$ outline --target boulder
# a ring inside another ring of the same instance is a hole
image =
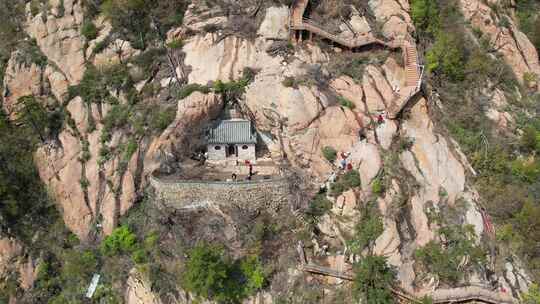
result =
[[[368,3],[377,20],[382,23],[382,33],[385,37],[390,38],[399,37],[407,34],[409,28],[413,28],[412,22],[409,13],[409,2],[402,0],[391,1],[379,0],[369,0]]]
[[[345,98],[349,100],[353,103],[355,107],[355,111],[365,111],[364,101],[363,103],[364,94],[362,86],[358,84],[356,84],[354,80],[350,77],[345,75],[331,81],[330,86],[336,93]]]
[[[289,8],[285,6],[278,7],[270,7],[266,9],[266,14],[264,19],[258,30],[258,35],[262,36],[267,39],[281,39],[285,40],[289,38],[288,37],[289,31],[287,27],[289,19]]]
[[[130,272],[129,277],[127,281],[124,295],[124,299],[126,304],[160,304],[162,303],[159,297],[152,292],[151,287],[147,279],[134,268]]]
[[[357,200],[355,192],[351,190],[346,191],[337,198],[335,204],[333,205],[332,212],[336,214],[336,215],[352,217],[359,213],[354,209],[357,207]]]
[[[364,90],[367,109],[370,113],[378,111],[382,111],[387,109],[387,108],[395,98],[392,88],[380,70],[380,69],[372,65],[366,67],[363,77],[362,83]]]
[[[14,52],[10,58],[7,65],[4,78],[3,107],[4,111],[9,114],[11,118],[15,118],[17,110],[16,105],[19,98],[28,95],[41,95],[41,84],[43,71],[41,67],[33,63],[25,63],[24,61],[20,61],[19,56],[23,56],[18,52]]]
[[[358,142],[353,145],[349,159],[355,168],[359,171],[362,185],[362,190],[366,191],[370,191],[371,187],[370,184],[373,179],[377,176],[382,166],[382,160],[378,149],[376,145],[370,143],[363,141],[365,142]]]

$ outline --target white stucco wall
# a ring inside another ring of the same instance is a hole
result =
[[[238,152],[238,156],[236,159],[235,155],[231,155],[227,158],[227,150],[229,145],[221,144],[223,145],[218,145],[211,144],[207,146],[208,155],[208,159],[211,160],[237,159],[241,160],[256,160],[256,153],[255,144],[245,144],[247,145],[242,144],[236,145]],[[219,146],[222,148],[217,151],[214,147]],[[243,146],[247,146],[247,149],[242,149]]]
[[[208,148],[208,159],[211,160],[221,160],[226,158],[226,145],[208,145],[207,150]],[[216,146],[220,146],[221,148],[220,150],[216,150],[215,148]]]
[[[254,160],[256,159],[255,148],[255,144],[249,144],[245,145],[241,144],[239,145],[237,145],[238,151],[238,159],[243,160]],[[242,149],[243,146],[247,146],[247,149]]]

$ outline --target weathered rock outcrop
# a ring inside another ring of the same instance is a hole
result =
[[[285,6],[279,7],[271,7],[266,10],[265,18],[260,27],[257,34],[267,39],[288,39],[288,28],[287,28],[289,13],[289,8]]]
[[[162,304],[161,300],[152,292],[148,282],[135,268],[130,273],[130,275],[127,281],[126,286],[124,297],[126,304]]]
[[[482,33],[488,37],[491,44],[496,51],[501,54],[517,76],[518,80],[523,83],[525,73],[532,73],[536,75],[540,75],[540,65],[537,51],[533,45],[528,39],[517,27],[514,21],[506,16],[499,16],[484,2],[477,0],[461,0],[460,2],[463,14],[467,20],[471,22],[472,26],[481,30]],[[506,21],[507,27],[500,24],[503,17]]]
[[[207,30],[210,25],[225,25],[229,20],[218,7],[210,8],[191,4],[186,14],[183,26],[171,30],[168,38],[183,40],[182,59],[188,73],[186,83],[206,85],[217,80],[227,82],[241,79],[245,67],[255,69],[257,73],[239,102],[244,114],[253,120],[272,156],[285,156],[290,165],[310,177],[313,185],[323,184],[336,169],[337,163],[331,163],[320,153],[323,147],[330,146],[338,151],[338,162],[342,152],[351,152],[347,159],[360,174],[361,187],[345,192],[333,200],[331,211],[319,219],[320,238],[342,252],[325,260],[332,266],[348,269],[355,256],[348,256],[346,238],[352,234],[363,207],[369,202],[376,202],[383,217],[384,231],[375,243],[374,252],[388,257],[388,262],[398,268],[398,277],[403,288],[425,292],[437,286],[417,286],[413,251],[439,237],[425,212],[428,205],[438,209],[462,200],[467,202],[464,212],[465,223],[473,225],[477,236],[484,234],[484,223],[478,207],[479,196],[466,177],[471,169],[456,143],[439,133],[430,115],[430,104],[424,97],[411,100],[402,117],[390,120],[387,116],[399,88],[405,87],[405,69],[391,56],[382,64],[373,62],[363,65],[363,74],[354,78],[330,73],[328,67],[335,54],[313,44],[286,50],[287,56],[269,54],[267,50],[276,40],[288,38],[288,8],[274,7],[267,9],[256,39],[249,40],[227,33]],[[115,38],[102,52],[94,55],[94,48],[110,34],[111,26],[101,19],[94,22],[100,27],[98,38],[87,43],[80,33],[82,18],[81,1],[63,0],[64,14],[58,15],[59,0],[50,0],[51,13],[27,17],[26,30],[49,61],[45,66],[19,61],[18,52],[13,53],[6,68],[4,111],[16,114],[15,104],[20,97],[27,95],[52,97],[65,103],[65,112],[74,123],[67,125],[57,138],[42,145],[34,155],[41,178],[55,198],[67,226],[84,241],[101,234],[108,234],[139,197],[149,180],[149,174],[158,169],[172,169],[186,153],[199,146],[203,126],[220,115],[225,105],[220,94],[195,92],[180,101],[169,97],[170,81],[156,81],[156,90],[168,91],[151,102],[161,102],[160,97],[178,105],[175,120],[160,134],[154,134],[137,141],[137,150],[126,160],[118,153],[106,161],[100,160],[101,134],[110,105],[87,104],[79,97],[65,101],[68,86],[78,84],[84,74],[86,61],[101,66],[123,61],[140,53],[123,40]],[[484,2],[460,0],[466,18],[489,37],[494,47],[506,60],[520,80],[528,73],[540,74],[537,51],[510,19],[510,27],[500,27],[498,18]],[[401,37],[413,31],[407,0],[371,0],[368,4],[382,28],[382,34],[388,38]],[[162,303],[142,275],[134,270],[130,275],[124,295],[127,303]],[[514,125],[516,120],[505,109],[508,104],[502,92],[495,89],[486,115],[504,128]],[[517,263],[506,265],[504,286],[520,289],[531,281]],[[21,246],[10,240],[0,239],[0,277],[15,256],[22,254]],[[26,288],[33,285],[36,261],[29,257],[20,261],[21,285]],[[403,175],[391,177],[381,198],[374,195],[374,182],[389,172],[394,166],[402,170]],[[128,142],[127,133],[115,129],[107,146],[114,151]],[[353,11],[350,24],[359,32],[371,32],[365,17]],[[272,303],[272,294],[264,292],[244,302],[255,304]],[[177,303],[191,303],[191,296],[181,290]],[[397,211],[396,200],[405,205]],[[285,78],[294,80],[292,85],[284,83]],[[120,102],[126,104],[125,97],[119,96]],[[474,280],[485,284],[483,277]],[[353,104],[342,103],[342,97]],[[341,283],[331,278],[330,284]],[[350,37],[351,32],[339,37]]]
[[[6,238],[0,238],[0,276],[4,276],[6,269],[12,265],[12,259],[17,258],[21,254],[22,250],[22,245],[14,239]]]
[[[378,21],[382,23],[382,32],[384,36],[389,38],[398,36],[402,36],[408,33],[410,29],[414,28],[409,14],[409,1],[399,0],[370,0],[369,5],[376,17]]]
[[[84,40],[79,31],[83,20],[83,12],[80,1],[72,0],[62,0],[64,11],[62,16],[52,14],[54,11],[44,17],[43,12],[31,17],[30,10],[30,3],[27,4],[28,17],[26,30],[31,37],[35,39],[42,52],[47,56],[47,59],[54,63],[62,72],[68,80],[70,84],[77,84],[82,78],[85,69]],[[62,1],[59,0],[50,1],[50,7],[56,10]]]
[[[28,95],[36,95],[38,96],[42,94],[42,81],[43,71],[41,67],[33,63],[27,63],[18,58],[23,55],[15,51],[8,62],[5,73],[4,81],[4,90],[3,94],[4,98],[3,103],[3,110],[7,113],[13,115],[16,111],[16,104],[19,98]]]

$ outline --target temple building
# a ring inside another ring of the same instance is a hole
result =
[[[234,119],[220,121],[217,125],[210,130],[207,139],[208,160],[256,160],[256,150],[257,136],[252,127],[251,121],[243,119],[234,118]]]

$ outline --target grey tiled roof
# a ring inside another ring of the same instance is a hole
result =
[[[256,134],[252,133],[251,122],[247,120],[222,120],[218,125],[211,129],[208,138],[208,144],[241,144],[256,143]]]

